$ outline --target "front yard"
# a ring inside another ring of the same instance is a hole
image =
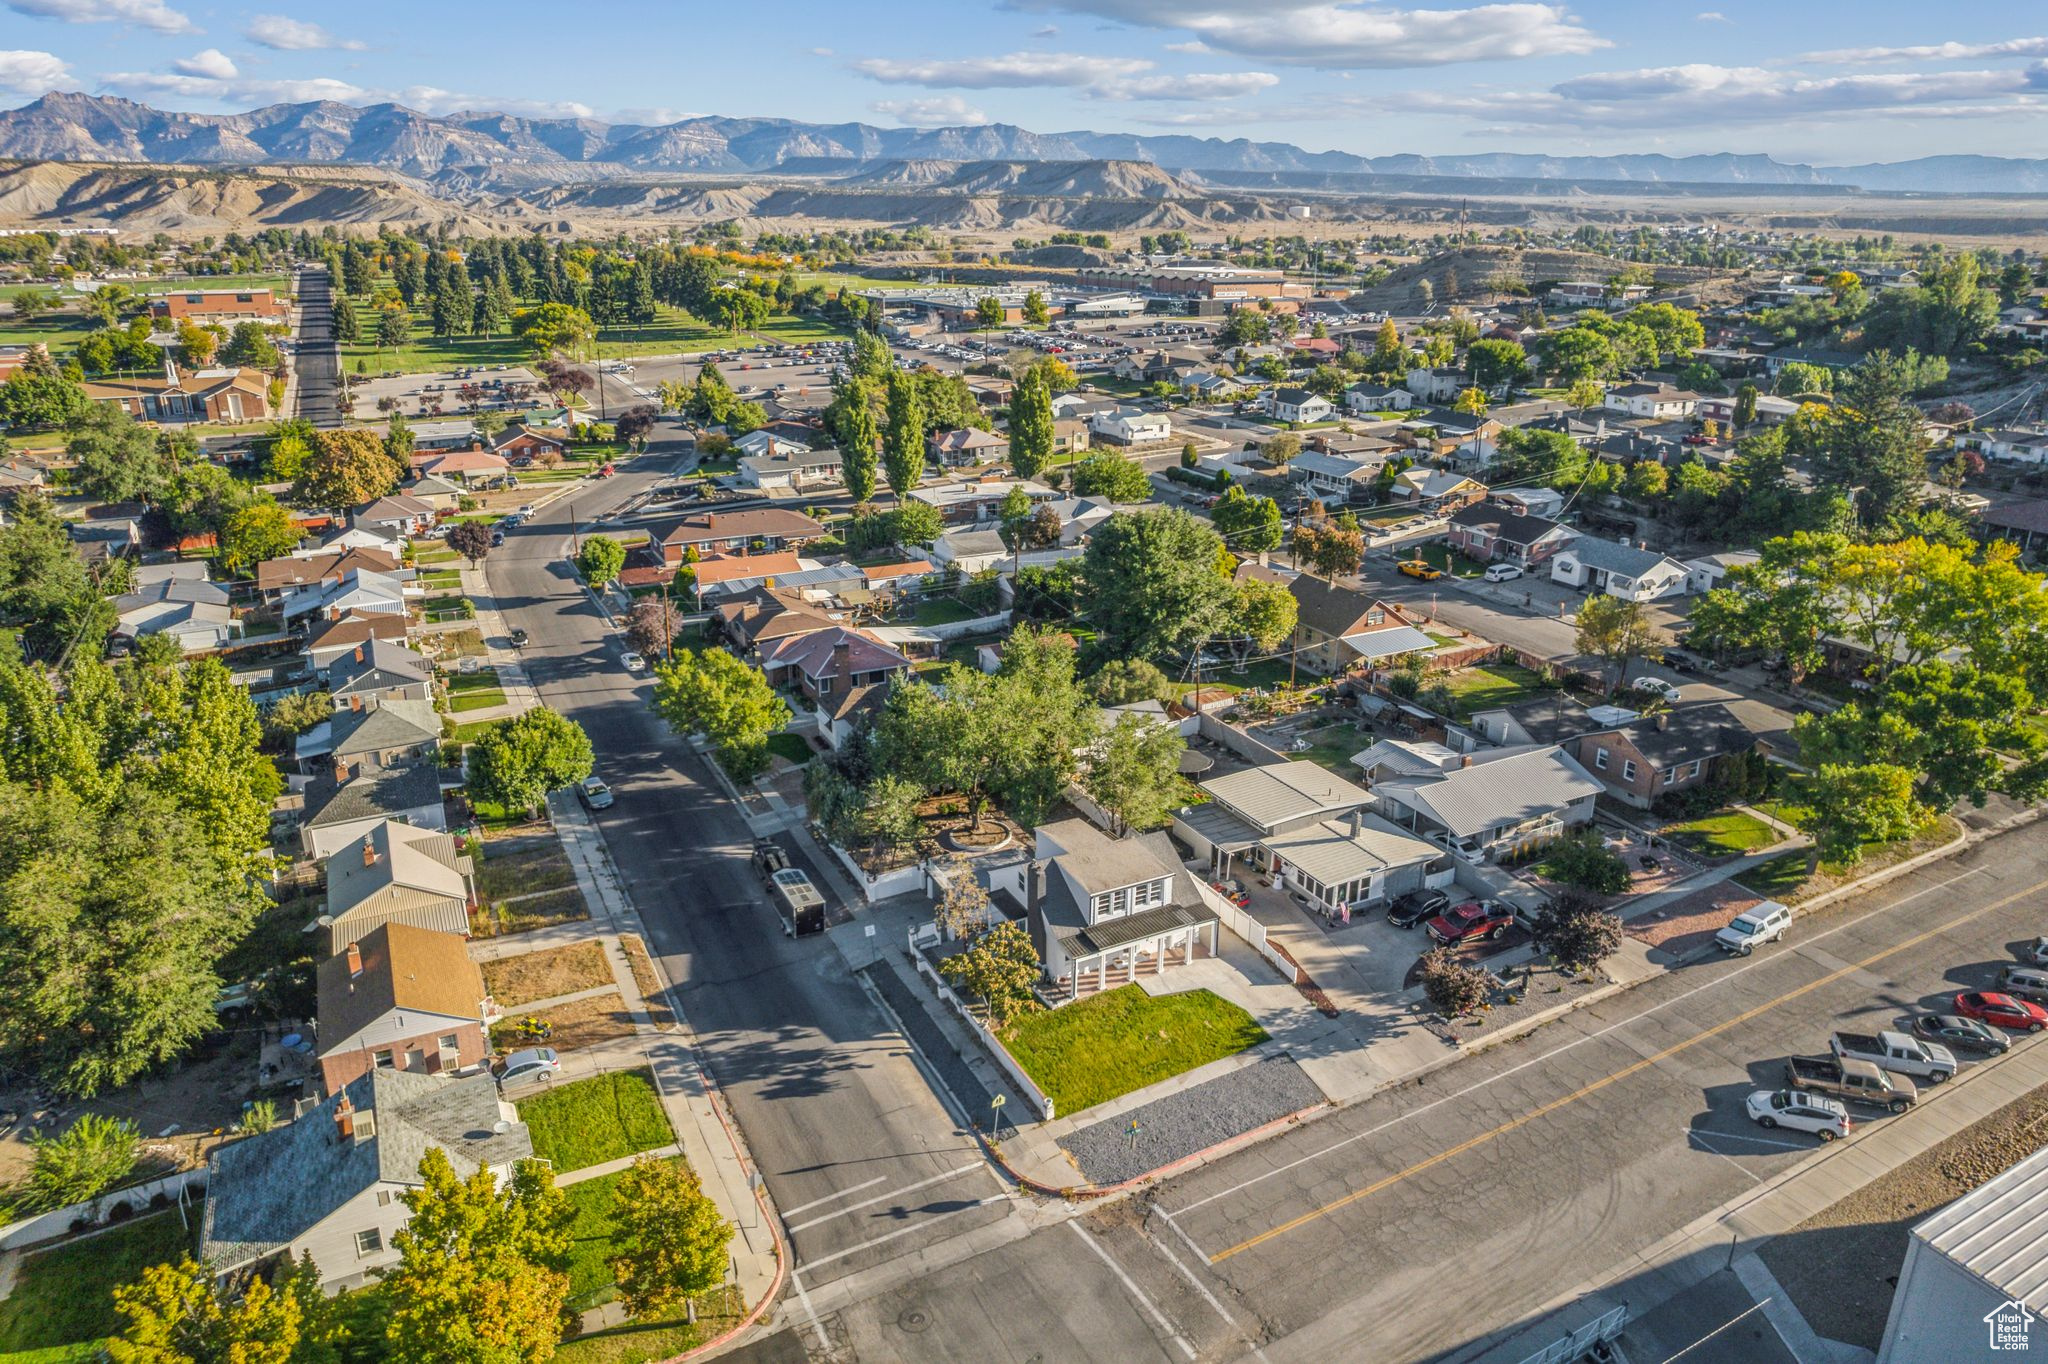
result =
[[[456,674],[449,677],[446,684],[451,712],[460,713],[500,706],[506,704],[506,695],[501,686],[496,668],[483,668],[473,672]]]
[[[1740,811],[1728,810],[1668,826],[1661,832],[1679,847],[1709,858],[1722,858],[1740,855],[1770,846],[1780,840],[1780,834],[1764,821]]]
[[[1415,553],[1415,557],[1427,563],[1448,575],[1463,578],[1476,578],[1482,575],[1486,566],[1484,562],[1469,558],[1444,544],[1432,543],[1421,546]]]
[[[601,941],[585,941],[517,956],[500,958],[480,964],[486,987],[501,1009],[515,1009],[536,1000],[552,998],[613,984],[614,977]]]
[[[1136,985],[1128,985],[1052,1010],[1028,1015],[1016,1023],[1004,1041],[1011,1054],[1054,1103],[1060,1116],[1069,1115],[1242,1051],[1266,1040],[1268,1036],[1244,1010],[1204,989],[1153,997]]]
[[[612,990],[603,994],[565,1003],[539,1013],[536,1017],[552,1030],[543,1044],[564,1052],[585,1048],[634,1034],[635,1022],[618,991]],[[523,1014],[492,1026],[491,1033],[492,1046],[501,1053],[513,1051],[530,1044],[522,1035],[518,1026]]]
[[[608,1073],[572,1082],[558,1082],[550,1089],[516,1104],[520,1118],[529,1126],[535,1157],[549,1160],[559,1174],[671,1145],[676,1138],[647,1069]]]

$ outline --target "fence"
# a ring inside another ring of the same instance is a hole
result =
[[[1199,717],[1197,734],[1202,738],[1219,744],[1241,757],[1255,764],[1289,761],[1288,755],[1256,738],[1241,728],[1230,725],[1204,711]]]
[[[1054,1103],[1018,1064],[987,1025],[967,1007],[933,968],[918,948],[918,928],[910,933],[910,949],[912,960],[919,974],[926,979],[938,996],[970,1030],[990,1058],[1004,1074],[1015,1090],[1034,1111],[1040,1121],[1051,1121],[1056,1115]]]
[[[1217,914],[1224,927],[1249,945],[1292,984],[1301,985],[1308,979],[1297,963],[1277,944],[1270,942],[1267,928],[1250,914],[1225,898],[1200,879],[1200,874],[1190,872],[1191,877],[1205,905]]]
[[[869,904],[900,895],[926,889],[927,881],[923,865],[916,861],[878,874],[865,871],[840,846],[820,836],[820,840],[836,858]]]
[[[61,1208],[0,1227],[0,1250],[12,1250],[68,1235],[79,1220],[96,1226],[118,1207],[126,1205],[132,1213],[143,1213],[160,1193],[168,1203],[177,1201],[189,1185],[198,1184],[198,1193],[203,1193],[208,1170],[204,1165],[111,1191],[94,1200]]]

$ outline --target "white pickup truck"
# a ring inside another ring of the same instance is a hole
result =
[[[1938,1084],[1953,1076],[1958,1068],[1954,1054],[1943,1045],[1925,1042],[1900,1032],[1885,1031],[1875,1035],[1835,1033],[1829,1045],[1837,1059],[1866,1061],[1888,1072],[1910,1076]]]

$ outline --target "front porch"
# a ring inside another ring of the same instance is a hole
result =
[[[1121,986],[1217,954],[1219,920],[1207,911],[1171,905],[1102,921],[1085,928],[1058,934],[1049,944],[1055,949],[1047,965],[1053,992],[1071,1000]]]

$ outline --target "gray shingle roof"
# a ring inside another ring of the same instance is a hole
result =
[[[1581,538],[1564,550],[1586,566],[1633,578],[1639,577],[1663,564],[1669,563],[1682,570],[1682,566],[1660,553],[1597,538]]]
[[[1564,751],[1547,746],[1516,751],[1504,751],[1486,761],[1478,754],[1472,767],[1451,770],[1439,779],[1407,779],[1379,783],[1376,791],[1422,811],[1454,836],[1465,837],[1499,825],[1517,824],[1562,810],[1574,800],[1599,795],[1605,788]]]
[[[1317,813],[1331,814],[1363,806],[1371,799],[1367,792],[1355,784],[1309,761],[1280,761],[1227,774],[1200,783],[1204,791],[1262,829]]]
[[[305,793],[306,827],[321,827],[366,818],[395,817],[413,810],[440,804],[440,780],[438,771],[430,765],[421,766],[363,773],[337,786],[330,774],[323,774],[310,781]]]

